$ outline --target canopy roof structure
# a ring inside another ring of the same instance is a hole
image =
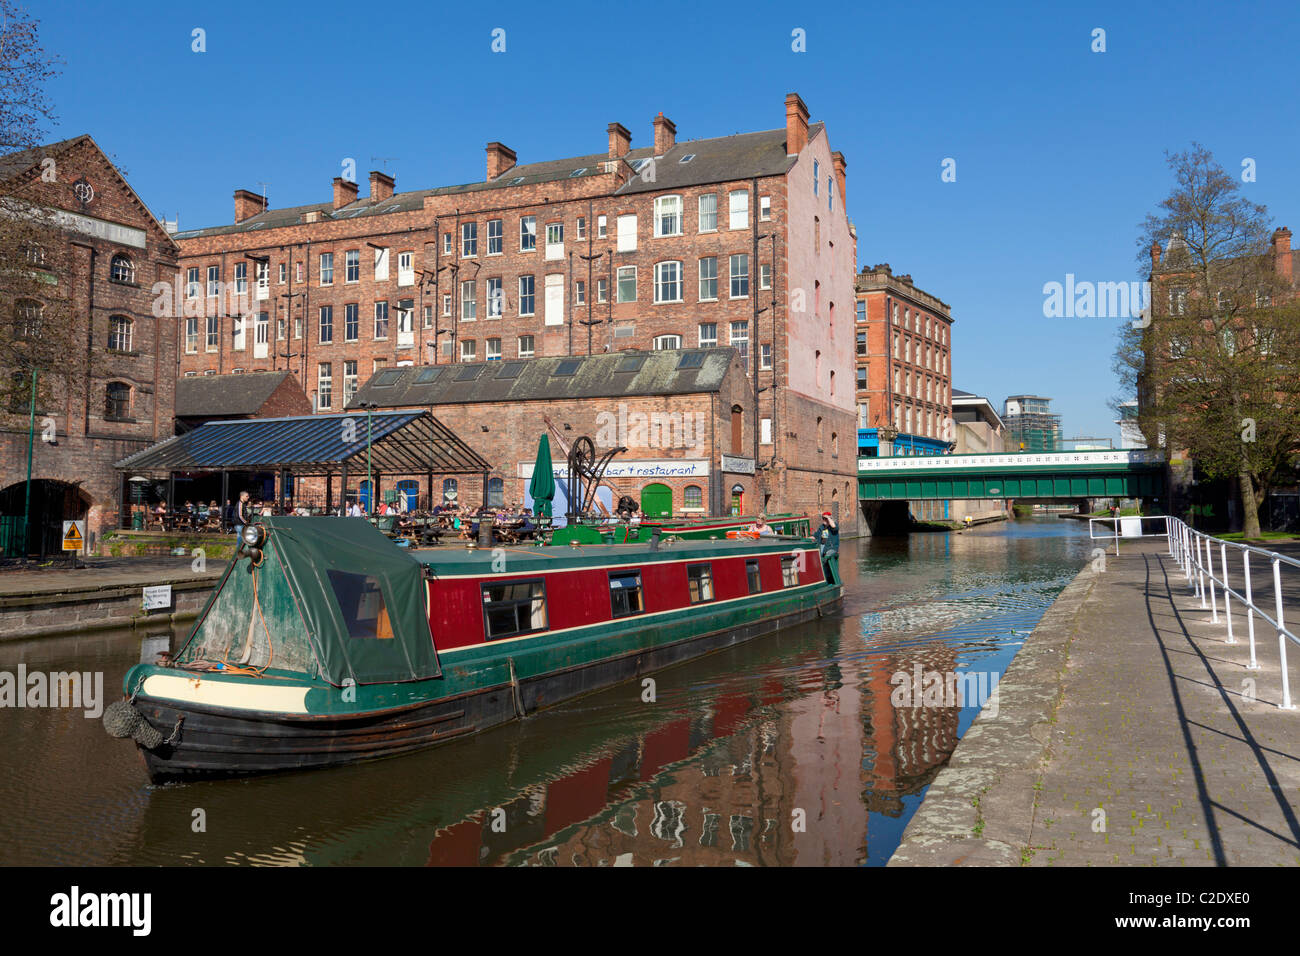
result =
[[[204,423],[188,433],[164,441],[116,462],[115,469],[137,473],[250,471],[290,470],[297,475],[334,475],[357,465],[365,469],[368,456],[374,470],[389,474],[483,474],[493,466],[427,411],[378,412],[368,414],[311,415],[285,418],[235,420]]]

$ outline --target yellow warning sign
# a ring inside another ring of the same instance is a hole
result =
[[[80,521],[63,521],[63,534],[62,551],[81,551],[84,541],[84,530]]]

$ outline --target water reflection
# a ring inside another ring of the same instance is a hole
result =
[[[416,755],[310,774],[151,787],[132,749],[105,737],[98,723],[71,711],[0,711],[4,767],[0,795],[11,812],[0,818],[0,860],[6,863],[539,865],[844,865],[884,863],[928,786],[975,715],[978,703],[903,707],[895,697],[902,675],[1000,675],[1046,606],[1087,560],[1087,536],[1072,523],[1047,519],[944,535],[851,542],[842,556],[847,590],[843,617],[829,618],[657,674],[657,702],[644,703],[639,685],[614,688],[512,725]],[[110,694],[139,654],[138,634],[0,646],[0,668],[103,669]],[[202,809],[206,829],[196,833],[195,810]]]

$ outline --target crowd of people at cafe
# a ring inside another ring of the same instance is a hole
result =
[[[440,540],[445,537],[477,541],[484,522],[490,522],[493,542],[513,543],[533,540],[550,525],[550,520],[517,503],[499,506],[484,505],[474,509],[455,500],[454,492],[430,509],[419,509],[412,498],[398,493],[392,501],[377,502],[370,516],[387,534],[419,541]],[[367,517],[368,499],[350,496],[330,510],[287,500],[282,508],[278,502],[261,500],[244,491],[221,507],[216,500],[195,502],[189,500],[170,512],[163,502],[150,510],[150,525],[165,531],[235,533],[264,515]],[[621,497],[614,513],[595,516],[611,523],[624,522],[634,527],[647,518],[630,496]],[[750,537],[774,536],[777,532],[761,515],[745,529]],[[826,533],[837,530],[826,512],[823,518]]]

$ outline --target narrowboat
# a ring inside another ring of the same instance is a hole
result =
[[[573,522],[555,530],[550,540],[554,544],[567,544],[573,541],[584,543],[634,543],[647,542],[656,536],[693,540],[716,540],[748,536],[748,529],[758,518],[742,516],[710,519],[648,519],[634,525],[623,522],[610,522],[599,524]],[[810,520],[807,515],[782,514],[765,518],[775,536],[807,538],[811,533]]]
[[[517,719],[534,711],[837,610],[842,590],[835,554],[822,555],[812,539],[678,540],[663,535],[646,542],[535,547],[401,549],[362,518],[274,517],[245,529],[241,545],[179,650],[156,663],[136,665],[124,678],[125,699],[107,707],[103,718],[109,735],[134,739],[153,781],[318,768],[409,752]]]

